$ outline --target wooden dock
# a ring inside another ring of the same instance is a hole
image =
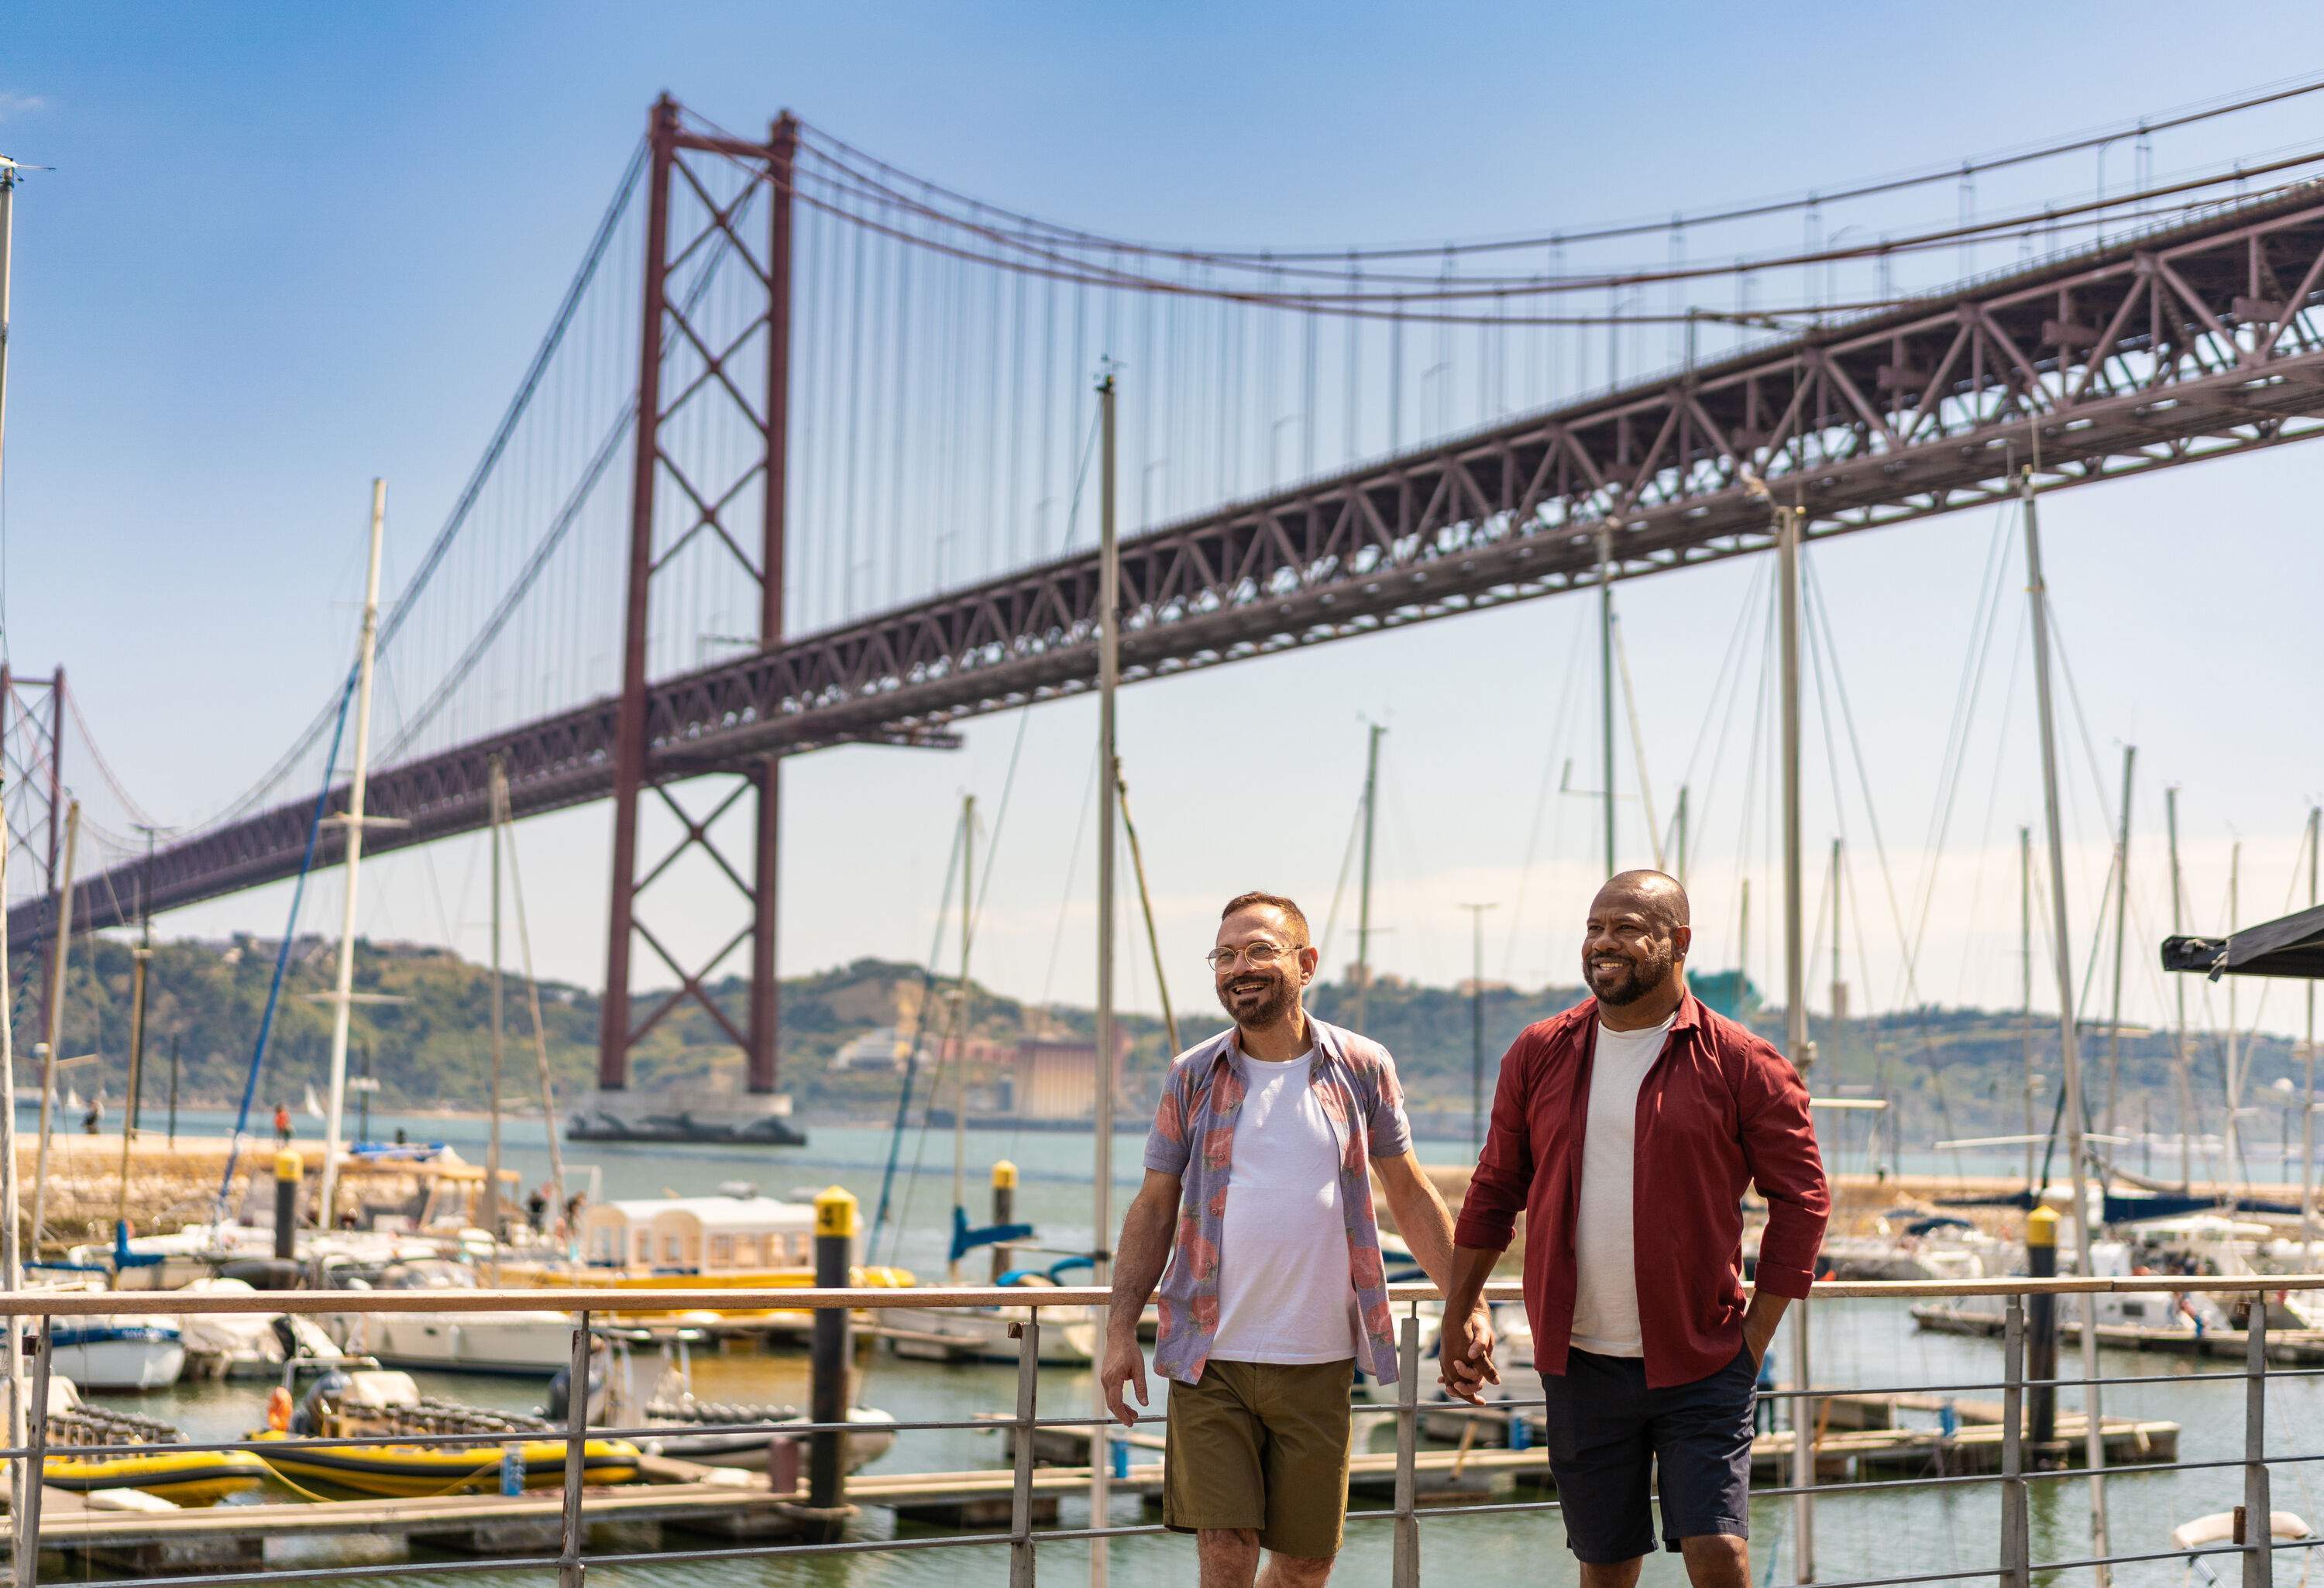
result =
[[[2098,1325],[2098,1343],[2106,1347],[2245,1360],[2248,1345],[2246,1331],[2234,1329],[2178,1330],[2128,1324]],[[1918,1326],[1928,1331],[1996,1337],[2003,1333],[2004,1320],[2000,1314],[1955,1307],[1941,1302],[1914,1306],[1911,1312]],[[2324,1364],[2324,1331],[2269,1329],[2266,1342],[2268,1360],[2273,1363],[2304,1366]],[[2061,1307],[2057,1325],[2060,1341],[2079,1343],[2082,1326],[2067,1307]]]
[[[489,1494],[180,1508],[152,1501],[134,1505],[44,1486],[41,1510],[41,1546],[111,1570],[152,1573],[187,1568],[252,1567],[265,1564],[268,1542],[361,1537],[480,1556],[555,1554],[562,1534],[562,1497],[554,1488],[512,1497]],[[639,1463],[647,1482],[585,1489],[582,1503],[584,1526],[639,1525],[729,1540],[778,1538],[799,1531],[798,1510],[806,1497],[776,1495],[762,1476],[644,1456]]]

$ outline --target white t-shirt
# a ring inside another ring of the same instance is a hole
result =
[[[1214,1360],[1285,1364],[1318,1363],[1351,1359],[1356,1353],[1355,1301],[1339,1183],[1340,1147],[1310,1083],[1313,1048],[1291,1062],[1267,1062],[1238,1056],[1248,1089],[1235,1129],[1220,1243],[1220,1322],[1209,1356]]]
[[[1599,1024],[1587,1109],[1576,1231],[1577,1292],[1570,1341],[1573,1347],[1599,1355],[1636,1358],[1644,1356],[1635,1270],[1634,1177],[1637,1095],[1644,1077],[1660,1054],[1675,1014],[1656,1028],[1618,1033]]]

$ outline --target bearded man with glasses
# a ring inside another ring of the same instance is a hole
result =
[[[1288,898],[1252,891],[1228,902],[1209,959],[1218,999],[1235,1024],[1174,1060],[1146,1148],[1144,1183],[1126,1214],[1114,1258],[1112,1297],[1100,1374],[1110,1408],[1127,1426],[1148,1398],[1136,1323],[1158,1281],[1160,1325],[1153,1364],[1169,1381],[1163,1523],[1196,1536],[1202,1588],[1314,1588],[1326,1581],[1340,1545],[1346,1505],[1351,1381],[1359,1365],[1384,1385],[1397,1378],[1397,1352],[1369,1177],[1375,1171],[1397,1228],[1426,1274],[1442,1288],[1452,1275],[1452,1224],[1445,1205],[1417,1163],[1392,1057],[1379,1043],[1308,1016],[1302,1001],[1320,959],[1301,909]],[[1444,1374],[1452,1392],[1475,1402],[1483,1382],[1498,1382],[1486,1309],[1475,1303],[1460,1358]],[[1262,1548],[1271,1556],[1263,1580],[1257,1575]]]

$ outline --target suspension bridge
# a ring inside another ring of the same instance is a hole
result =
[[[691,999],[743,1054],[751,1094],[776,1093],[775,933],[782,759],[840,743],[944,748],[959,721],[1089,690],[1096,680],[1098,562],[1082,524],[1099,362],[1119,362],[1123,405],[1123,679],[1143,680],[1764,549],[1775,503],[1801,510],[1811,540],[1990,503],[2031,472],[2044,491],[2276,446],[2324,428],[2324,148],[2158,170],[2153,138],[2314,95],[2311,80],[2034,148],[1813,195],[1557,234],[1351,250],[1195,249],[1103,235],[999,208],[900,171],[787,114],[761,138],[733,134],[663,98],[484,456],[380,629],[390,732],[368,781],[374,854],[483,828],[496,762],[519,817],[611,799],[614,836],[600,1088],[621,1093],[637,1041]],[[226,809],[164,843],[100,833],[110,860],[76,883],[72,924],[90,930],[286,878],[341,854],[337,689],[283,757]],[[19,946],[54,931],[58,780],[69,710],[62,678],[1,682],[14,835],[34,863],[8,920]],[[707,959],[683,959],[654,928],[649,887],[690,856],[733,884],[735,929]],[[2024,178],[2097,150],[2098,189],[2035,201]],[[1703,239],[1796,221],[1799,243],[1708,255]],[[739,961],[752,991],[738,1021],[706,989]],[[2105,150],[2135,146],[2131,183],[2105,188]],[[1931,221],[1919,194],[1956,186],[1960,215]],[[632,997],[641,973],[677,983],[641,1015]],[[1849,205],[1903,220],[1830,226]],[[1657,236],[1667,257],[1641,266],[1634,250]]]

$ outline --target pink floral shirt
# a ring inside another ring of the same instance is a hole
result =
[[[1167,1378],[1191,1386],[1201,1380],[1220,1322],[1220,1244],[1230,1184],[1233,1136],[1248,1086],[1236,1030],[1231,1029],[1177,1057],[1167,1080],[1143,1158],[1146,1169],[1183,1177],[1182,1206],[1172,1254],[1157,1291],[1159,1323],[1154,1366]],[[1308,1080],[1340,1144],[1339,1192],[1362,1334],[1360,1365],[1383,1384],[1397,1378],[1397,1349],[1368,1171],[1368,1158],[1401,1156],[1411,1145],[1411,1134],[1392,1057],[1379,1043],[1309,1017],[1314,1052]]]

